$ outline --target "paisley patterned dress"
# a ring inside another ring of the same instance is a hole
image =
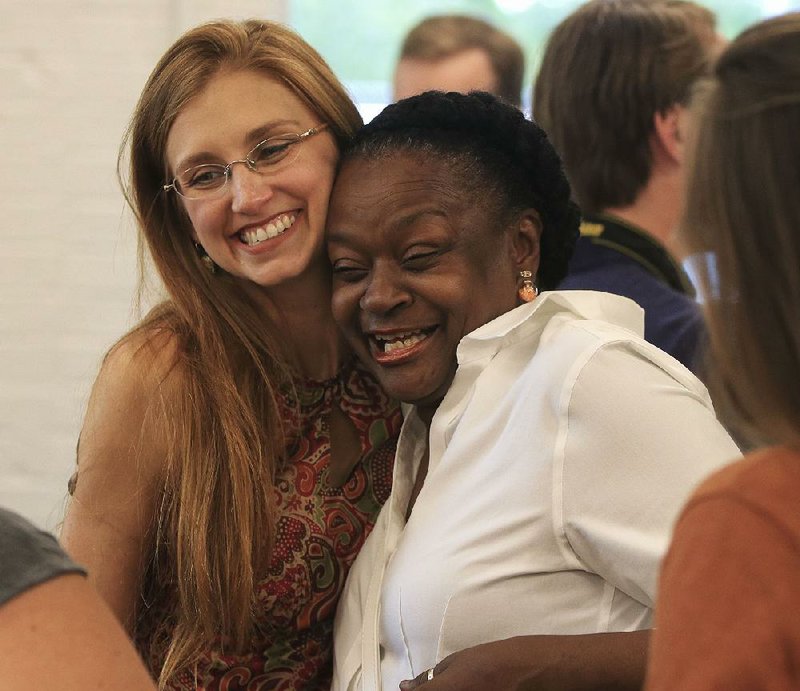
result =
[[[276,543],[268,573],[257,584],[257,621],[259,632],[246,655],[223,654],[218,648],[206,651],[196,668],[183,672],[166,687],[174,691],[201,689],[210,691],[327,690],[331,681],[333,615],[349,569],[390,492],[395,445],[402,421],[399,406],[385,396],[371,376],[353,359],[331,381],[296,381],[299,407],[285,402],[284,417],[295,432],[288,448],[288,457],[276,479],[276,495],[279,514]],[[326,416],[337,405],[356,428],[361,444],[361,458],[343,486],[334,488],[328,480],[330,441]],[[159,670],[163,660],[149,659],[151,669]]]

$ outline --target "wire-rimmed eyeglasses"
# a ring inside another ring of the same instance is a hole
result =
[[[270,174],[289,165],[298,157],[301,141],[326,129],[328,125],[323,123],[299,134],[289,133],[274,136],[260,142],[247,153],[244,158],[232,161],[226,165],[220,164],[203,164],[191,167],[179,173],[168,183],[163,185],[163,191],[173,190],[184,198],[193,200],[215,198],[222,195],[231,177],[232,167],[238,163],[245,164],[250,171],[260,174]]]

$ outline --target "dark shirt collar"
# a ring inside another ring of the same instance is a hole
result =
[[[660,280],[679,292],[694,298],[695,291],[686,273],[661,244],[642,229],[615,217],[599,214],[586,214],[581,224],[581,237],[592,243],[613,249],[631,258]]]

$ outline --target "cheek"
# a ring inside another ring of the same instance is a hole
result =
[[[191,234],[193,240],[202,244],[210,239],[213,229],[219,229],[221,221],[219,217],[219,213],[214,204],[204,203],[206,204],[185,207],[180,211]]]
[[[293,182],[287,184],[294,188],[293,192],[300,197],[305,197],[322,205],[322,209],[327,212],[330,197],[334,181],[335,162],[326,161],[316,166],[308,166],[297,171],[297,176]]]
[[[512,280],[495,280],[481,286],[473,285],[475,289],[472,294],[472,299],[466,309],[466,331],[470,332],[501,315],[517,307],[517,290],[516,283]]]
[[[334,319],[337,324],[343,331],[347,332],[352,331],[355,327],[357,317],[359,296],[357,289],[352,286],[344,283],[343,285],[334,287],[332,295],[332,311]]]
[[[318,190],[320,194],[324,197],[325,204],[328,205],[334,182],[334,170],[333,168],[321,176],[317,176],[312,180],[313,188]]]
[[[305,206],[308,217],[309,229],[313,235],[313,241],[320,244],[324,243],[326,222],[329,215],[329,201],[333,183],[333,174],[323,174],[318,171],[310,171],[297,179],[291,188],[287,186],[287,190],[293,199],[300,202]]]

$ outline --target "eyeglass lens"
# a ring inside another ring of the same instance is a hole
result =
[[[300,148],[298,144],[306,137],[319,131],[318,127],[302,134],[286,134],[272,137],[257,144],[243,159],[234,161],[227,165],[217,164],[204,164],[190,168],[180,173],[174,180],[175,190],[184,197],[192,199],[205,198],[222,192],[232,173],[232,167],[237,163],[243,163],[252,171],[261,174],[270,174],[290,164],[297,158]]]

